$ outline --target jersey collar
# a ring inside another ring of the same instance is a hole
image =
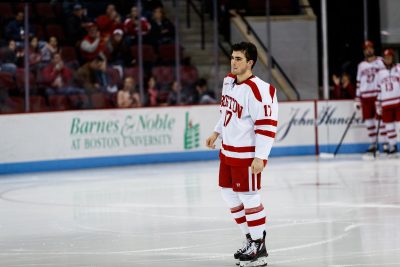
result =
[[[237,76],[234,82],[236,85],[240,85],[247,82],[249,80],[255,77],[256,76],[252,75],[250,77],[243,81],[239,83],[237,83]]]

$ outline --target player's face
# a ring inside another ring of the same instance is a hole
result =
[[[391,65],[393,62],[393,56],[391,55],[386,55],[388,56],[384,56],[384,63],[387,65]]]
[[[374,48],[372,47],[368,47],[364,49],[364,54],[366,57],[370,57],[374,56]]]
[[[252,61],[247,61],[247,60],[243,52],[239,51],[233,51],[231,57],[231,73],[235,75],[240,75],[244,74],[247,70],[251,70],[251,67]]]

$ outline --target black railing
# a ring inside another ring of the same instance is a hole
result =
[[[296,95],[297,100],[300,100],[300,95],[297,89],[294,85],[293,83],[283,70],[282,68],[273,56],[271,54],[272,65],[270,65],[274,68],[275,66],[282,74],[285,79],[292,88]],[[242,20],[245,24],[247,28],[247,32],[252,34],[260,44],[262,46],[266,53],[269,53],[269,50],[261,40],[249,23],[246,19],[242,14],[238,14]]]
[[[205,48],[205,35],[204,16],[204,0],[201,1],[201,6],[200,11],[197,7],[193,2],[192,0],[186,0],[186,18],[187,28],[191,28],[191,24],[190,13],[191,8],[192,8],[196,15],[200,18],[201,26],[201,47],[203,51]]]

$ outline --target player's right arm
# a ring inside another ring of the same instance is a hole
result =
[[[223,115],[222,106],[220,106],[220,117],[214,129],[214,131],[206,140],[206,146],[211,149],[215,149],[215,142],[221,133],[222,132],[223,120]],[[224,95],[224,88],[222,88],[222,95]],[[224,80],[225,82],[225,79]]]
[[[359,110],[361,106],[360,101],[360,97],[361,93],[360,91],[361,73],[361,62],[358,66],[357,70],[356,85],[356,95],[354,105],[355,109]]]
[[[221,133],[213,132],[213,134],[207,138],[206,142],[206,146],[211,149],[215,149],[215,142],[219,136],[220,134]]]
[[[378,92],[377,97],[375,104],[376,108],[376,112],[378,116],[381,116],[382,112],[382,108],[381,104],[382,100],[382,84],[380,72],[378,72],[377,76],[374,81],[375,82],[375,86],[373,87],[377,88]]]

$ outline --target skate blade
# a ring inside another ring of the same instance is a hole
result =
[[[256,267],[267,266],[267,257],[261,257],[254,261],[241,261],[239,266],[242,267]]]

